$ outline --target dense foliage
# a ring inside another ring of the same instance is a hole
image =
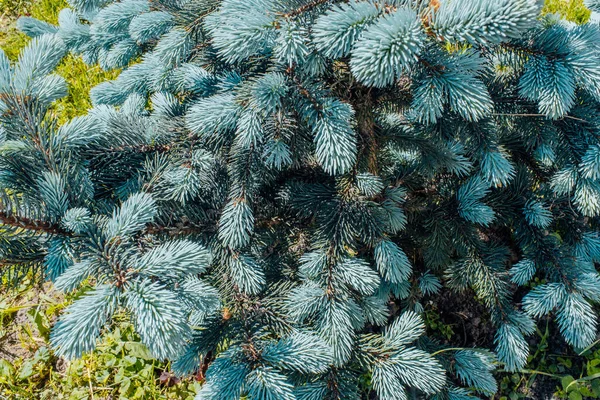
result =
[[[596,25],[574,26],[551,17],[539,17],[540,4],[532,0],[340,2],[290,0],[88,1],[75,1],[59,15],[58,26],[22,17],[19,28],[34,38],[13,66],[5,57],[0,60],[2,151],[0,180],[3,230],[0,248],[7,277],[14,280],[38,268],[62,290],[73,291],[85,280],[97,282],[94,289],[67,308],[50,335],[57,354],[73,359],[94,348],[99,334],[119,309],[129,311],[139,336],[155,357],[172,360],[177,373],[190,373],[209,366],[198,399],[346,399],[359,398],[372,390],[382,399],[404,399],[406,395],[457,399],[496,393],[493,353],[483,349],[454,349],[423,337],[422,303],[444,287],[476,295],[496,328],[495,353],[506,370],[517,370],[525,364],[536,318],[552,312],[567,343],[580,350],[595,341],[597,320],[592,304],[600,299],[600,279],[593,264],[600,259],[597,218],[600,213],[599,103],[600,99],[600,28]],[[90,112],[57,127],[47,107],[67,93],[63,78],[51,73],[68,50],[105,69],[125,68],[118,78],[93,87]],[[543,283],[523,291],[534,278]]]

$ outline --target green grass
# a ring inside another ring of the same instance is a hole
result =
[[[116,78],[120,71],[102,71],[99,66],[88,66],[78,56],[68,55],[58,67],[56,72],[65,78],[69,88],[68,95],[54,104],[52,111],[61,124],[75,116],[84,114],[91,106],[89,94],[91,88],[101,82]],[[16,29],[15,23],[18,16],[27,15],[40,19],[53,24],[57,24],[59,11],[68,6],[65,0],[37,0],[33,2],[26,0],[0,0],[0,9],[3,10],[0,16],[0,46],[12,61],[16,61],[20,50],[29,43],[29,38]]]
[[[30,16],[44,20],[51,23],[56,24],[58,20],[58,12],[68,4],[63,0],[41,0],[37,1],[25,0],[0,0],[0,9],[2,13],[0,16],[0,46],[11,60],[16,60],[20,51],[28,42],[29,38],[16,29],[16,19],[20,16]]]
[[[56,72],[65,78],[69,86],[68,95],[64,98],[59,100],[54,104],[53,111],[57,117],[59,123],[63,123],[75,116],[82,115],[92,106],[89,94],[91,88],[103,81],[114,79],[118,76],[118,71],[104,71],[98,66],[88,66],[78,57],[69,54],[61,63],[58,67]]]
[[[546,0],[543,10],[544,13],[558,14],[563,18],[578,24],[582,24],[588,21],[591,15],[591,11],[585,7],[582,0]]]
[[[32,400],[37,399],[59,400],[108,399],[149,399],[154,400],[171,399],[192,400],[200,385],[195,379],[175,380],[169,372],[169,364],[153,359],[148,350],[140,341],[127,315],[123,313],[114,316],[112,326],[103,335],[94,351],[86,354],[80,359],[69,362],[57,358],[49,348],[49,337],[50,327],[64,308],[91,289],[91,285],[84,285],[75,293],[64,296],[54,291],[48,282],[41,287],[32,286],[33,280],[24,283],[17,291],[0,293],[0,398]]]
[[[16,60],[18,56],[20,49],[26,45],[28,41],[27,36],[21,33],[16,29],[14,17],[12,12],[12,8],[8,8],[7,2],[11,0],[0,0],[0,9],[4,10],[0,16],[0,48],[2,48],[9,59]]]

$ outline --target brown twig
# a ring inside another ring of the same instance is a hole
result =
[[[58,224],[37,220],[3,212],[0,212],[0,225],[7,225],[26,230],[35,231],[48,234],[56,234],[66,236],[72,236],[72,233],[64,229]],[[173,236],[184,234],[205,233],[215,231],[209,227],[185,224],[177,225],[163,225],[149,224],[143,232],[147,234],[167,234]]]
[[[548,117],[544,114],[526,113],[494,113],[491,115],[496,116],[505,116],[524,117]],[[579,118],[567,115],[566,115],[562,118],[570,119],[582,122],[589,123],[589,121]]]
[[[286,71],[287,74],[291,76],[292,80],[297,87],[300,94],[304,97],[309,100],[315,109],[320,112],[322,110],[322,106],[311,94],[308,89],[306,89],[298,77],[294,73],[293,69],[291,68]]]
[[[143,233],[150,234],[166,234],[171,236],[195,234],[208,233],[215,233],[215,227],[202,226],[186,224],[178,225],[161,225],[151,224],[146,227]]]
[[[302,14],[303,13],[308,11],[320,5],[327,3],[330,0],[314,0],[314,1],[291,11],[288,13],[281,15],[285,18],[292,18]]]
[[[360,97],[356,103],[356,117],[358,124],[358,131],[364,142],[364,155],[366,156],[368,169],[371,174],[378,175],[378,163],[377,156],[379,148],[377,139],[375,119],[373,113],[373,97],[370,89],[363,93],[359,91],[358,93]]]
[[[49,234],[71,235],[57,224],[28,218],[4,212],[0,212],[0,225],[8,225],[27,230],[42,232]]]

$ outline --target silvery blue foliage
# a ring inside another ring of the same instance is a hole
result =
[[[586,7],[587,7],[594,12],[600,12],[600,3],[596,0],[585,0],[584,3]]]
[[[495,358],[492,354],[484,351],[472,350],[459,350],[454,356],[454,367],[458,376],[466,386],[477,388],[482,394],[489,395],[496,393],[498,389],[496,381],[492,373],[494,368],[493,365]]]
[[[434,32],[447,40],[454,41],[466,41],[472,44],[489,43],[495,43],[520,38],[523,33],[530,29],[534,19],[539,12],[539,3],[525,0],[518,1],[502,0],[498,1],[484,0],[466,3],[462,3],[445,0],[440,5],[433,13],[432,22]]]
[[[524,285],[529,282],[534,275],[536,271],[535,263],[531,260],[527,259],[524,259],[513,265],[509,272],[511,276],[511,281],[518,285]]]
[[[360,81],[369,86],[382,87],[391,84],[410,69],[417,60],[423,43],[424,37],[421,25],[417,18],[417,14],[413,10],[401,8],[392,13],[382,16],[364,30],[353,45],[350,64],[353,75]]]
[[[568,344],[583,349],[595,340],[597,320],[594,304],[600,300],[598,217],[600,213],[600,28],[593,24],[574,26],[540,14],[536,0],[417,1],[191,0],[181,1],[111,0],[72,0],[55,26],[26,17],[18,26],[33,38],[14,64],[0,51],[0,219],[4,233],[0,253],[8,275],[19,277],[33,270],[53,280],[59,290],[74,291],[90,277],[97,285],[65,310],[52,331],[51,341],[58,354],[71,359],[91,350],[117,310],[128,312],[143,342],[156,357],[172,360],[177,373],[193,373],[202,361],[210,364],[197,399],[360,399],[364,374],[370,374],[369,389],[383,399],[405,399],[408,393],[432,399],[462,399],[493,395],[498,387],[491,374],[497,360],[509,372],[523,368],[529,354],[528,338],[540,317],[551,314]],[[419,314],[449,291],[471,290],[488,311],[485,322],[495,326],[495,355],[484,349],[457,349],[422,339],[426,329]],[[68,51],[106,69],[123,68],[117,78],[91,89],[92,110],[58,127],[47,108],[68,92],[64,79],[51,73]],[[521,301],[513,299],[517,286],[527,292]]]
[[[381,14],[381,10],[372,2],[349,1],[351,2],[333,5],[331,9],[317,19],[314,26],[314,38],[317,49],[323,53],[326,57],[337,58],[345,56],[349,54],[355,42],[360,36],[362,30],[366,27],[377,17]]]
[[[473,177],[458,190],[457,197],[459,204],[459,214],[465,219],[471,222],[486,225],[490,224],[495,219],[495,213],[493,209],[481,201],[490,191],[485,182],[478,177]]]

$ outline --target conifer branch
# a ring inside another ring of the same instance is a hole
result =
[[[188,223],[183,224],[167,225],[149,224],[144,231],[144,233],[152,235],[165,234],[170,236],[174,236],[200,234],[215,233],[217,230],[214,225],[195,225]]]
[[[299,93],[308,100],[310,101],[313,106],[317,111],[321,111],[322,105],[318,101],[302,83],[298,77],[294,72],[294,67],[289,67],[291,68],[286,69],[286,73],[291,77],[298,90]]]
[[[65,231],[60,225],[44,221],[32,219],[5,212],[0,212],[0,224],[7,225],[26,230],[55,235],[62,235],[71,236],[70,232]]]
[[[583,349],[595,340],[598,316],[592,304],[600,301],[600,275],[592,268],[600,259],[600,238],[593,222],[600,216],[600,137],[587,126],[600,103],[599,54],[591,50],[600,31],[594,25],[572,29],[540,22],[536,0],[418,1],[399,2],[311,0],[192,2],[181,7],[158,1],[81,1],[61,13],[60,27],[25,18],[18,24],[33,38],[14,64],[0,52],[0,120],[2,152],[0,184],[8,191],[0,221],[10,238],[0,244],[0,266],[32,257],[11,270],[25,273],[42,266],[60,290],[73,291],[87,279],[98,281],[97,287],[70,305],[53,329],[51,339],[56,355],[75,358],[91,350],[119,305],[128,309],[141,339],[155,357],[171,361],[178,374],[195,373],[204,381],[197,398],[293,398],[297,395],[338,399],[375,394],[378,398],[494,396],[498,386],[492,374],[496,358],[484,351],[452,347],[430,354],[415,344],[427,331],[418,313],[389,311],[390,300],[399,306],[427,304],[445,285],[451,289],[470,288],[488,310],[482,318],[498,327],[494,340],[499,362],[514,372],[525,366],[535,319],[552,313],[567,343]],[[67,49],[108,69],[125,67],[116,79],[92,88],[93,110],[58,127],[49,107],[68,92],[64,80],[52,72]],[[516,284],[528,292],[520,305],[512,302]],[[359,373],[372,378],[366,388],[355,381]],[[539,276],[544,282],[531,288],[527,284]],[[508,68],[487,68],[498,63]]]
[[[140,153],[155,152],[166,152],[170,151],[174,146],[170,144],[164,144],[160,145],[156,144],[147,145],[135,146],[134,145],[130,146],[111,147],[105,150],[112,152],[127,152],[131,151]]]
[[[284,14],[282,14],[282,17],[287,18],[292,18],[300,15],[316,7],[325,4],[332,0],[315,0],[313,1]]]
[[[490,115],[497,116],[502,116],[523,117],[533,117],[546,118],[548,117],[544,114],[534,113],[493,113]],[[561,118],[575,120],[581,122],[588,123],[592,123],[588,121],[580,118],[568,115],[565,115]]]
[[[358,91],[358,97],[355,103],[356,111],[356,118],[358,126],[358,131],[363,139],[364,146],[363,151],[366,155],[368,168],[368,171],[374,175],[379,176],[377,159],[379,151],[375,120],[373,113],[374,106],[373,95],[370,89],[365,91]]]

